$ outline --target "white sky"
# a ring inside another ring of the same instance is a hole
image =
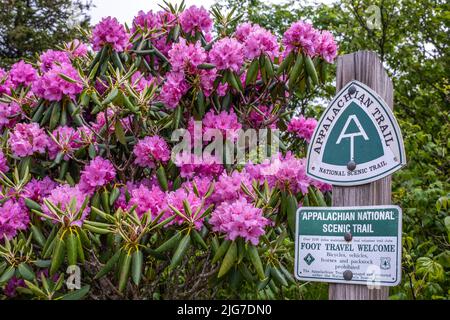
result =
[[[164,4],[162,0],[93,0],[94,7],[91,11],[91,23],[94,25],[100,21],[104,17],[109,16],[116,17],[121,23],[125,23],[131,24],[133,17],[137,14],[139,10],[147,11],[152,10],[156,11],[160,10],[159,4],[163,5]],[[186,8],[192,5],[203,6],[208,9],[215,3],[215,0],[185,0]],[[286,0],[269,0],[273,3],[282,3]],[[169,2],[173,4],[182,2],[180,0],[169,0]]]

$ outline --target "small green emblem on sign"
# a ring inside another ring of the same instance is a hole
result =
[[[304,259],[307,264],[307,265],[311,265],[315,260],[313,256],[312,255],[308,253],[305,257]]]

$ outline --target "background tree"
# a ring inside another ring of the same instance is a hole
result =
[[[90,18],[87,11],[91,8],[91,1],[77,0],[2,0],[0,3],[0,66],[5,66],[13,63],[22,58],[30,58],[36,53],[61,44],[64,42],[80,36],[77,30],[76,26],[88,27]]]
[[[218,1],[220,6],[228,8],[238,5],[244,21],[250,20],[278,33],[284,32],[289,24],[296,20],[310,18],[316,27],[332,31],[340,44],[340,54],[363,50],[371,50],[378,53],[394,82],[395,94],[395,113],[402,129],[409,165],[394,176],[394,201],[404,209],[404,285],[395,290],[394,298],[441,298],[449,295],[450,240],[448,235],[450,224],[447,202],[450,191],[450,161],[449,156],[450,138],[450,97],[449,72],[450,68],[449,47],[449,5],[448,1],[432,0],[415,1],[379,0],[344,0],[329,4],[312,4],[308,2],[290,1],[278,5],[256,0],[241,1],[235,0]],[[324,87],[330,96],[334,94],[334,76],[330,76],[329,83]],[[322,110],[309,104],[308,108],[303,108],[301,112],[316,112]],[[446,217],[447,227],[444,222]]]

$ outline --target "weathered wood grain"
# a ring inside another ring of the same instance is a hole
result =
[[[337,65],[337,71],[336,88],[338,93],[346,84],[352,80],[357,80],[367,85],[377,92],[386,102],[391,109],[393,108],[393,85],[376,53],[368,51],[360,51],[355,53],[344,55],[338,58]],[[333,187],[333,206],[383,205],[391,204],[391,178],[390,176],[375,182],[361,186],[351,187]],[[381,289],[370,289],[364,285],[329,284],[329,300],[387,300],[389,292],[388,287],[381,287]]]

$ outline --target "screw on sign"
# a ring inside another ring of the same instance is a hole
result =
[[[309,146],[307,161],[307,173],[310,177],[333,185],[333,208],[326,209],[351,207],[370,210],[376,208],[369,206],[391,205],[391,175],[406,165],[406,159],[401,132],[393,113],[393,85],[375,52],[362,51],[339,57],[337,64],[337,76],[336,87],[338,92],[320,119]],[[365,270],[359,270],[350,263],[358,259],[344,259],[339,273],[332,275],[324,273],[323,278],[315,281],[330,282],[329,299],[388,299],[388,286],[398,285],[401,277],[401,234],[401,208],[395,218],[378,221],[374,220],[370,223],[355,220],[351,222],[345,217],[334,222],[321,221],[323,230],[315,230],[314,224],[310,224],[310,228],[306,234],[297,235],[296,243],[312,241],[323,231],[332,232],[334,237],[340,235],[338,243],[323,243],[319,251],[308,253],[315,256],[315,271],[319,273],[321,265],[339,260],[343,253],[335,250],[356,250],[361,257],[375,255],[371,265],[364,265]],[[369,281],[363,282],[367,275],[363,271],[371,269],[388,270],[393,273],[384,280],[381,287],[370,287]],[[308,275],[314,278],[317,274],[309,274],[311,268],[302,264],[302,260],[296,257],[296,275],[304,278]],[[369,238],[371,232],[384,241],[379,248],[363,242]],[[296,249],[305,257],[300,245],[296,244]],[[387,234],[381,234],[383,228],[388,228]],[[307,221],[298,221],[296,223],[308,225]],[[328,254],[323,257],[319,256],[319,252]],[[379,210],[389,211],[389,206]],[[379,249],[386,251],[373,253]],[[358,215],[357,209],[353,214]]]

